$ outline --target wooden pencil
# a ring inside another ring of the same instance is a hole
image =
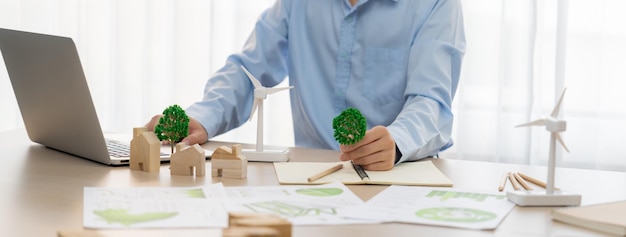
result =
[[[525,190],[533,190],[524,180],[519,174],[520,173],[514,173],[514,175],[517,181]]]
[[[501,179],[498,189],[500,192],[504,190],[506,183],[506,182],[508,178],[508,173],[506,172],[504,172]]]
[[[307,179],[308,182],[312,182],[316,180],[326,176],[339,170],[343,168],[343,164],[339,164],[337,165],[332,167],[317,174],[312,176]]]
[[[513,172],[509,172],[508,175],[509,177],[507,178],[511,181],[512,187],[513,185],[514,190],[519,190],[522,189],[518,186],[520,186],[515,177],[514,178],[514,174]]]

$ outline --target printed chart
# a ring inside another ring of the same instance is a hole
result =
[[[168,228],[191,227],[227,227],[227,214],[222,206],[220,197],[225,196],[221,183],[204,188],[107,188],[84,187],[84,206],[83,210],[84,226],[88,228]]]
[[[363,201],[355,195],[341,183],[332,183],[330,184],[314,186],[309,185],[293,186],[271,186],[241,187],[225,187],[228,198],[225,202],[226,209],[229,211],[240,211],[276,214],[288,219],[295,225],[329,225],[348,224],[375,223],[379,221],[351,219],[342,218],[340,214],[345,207],[352,207],[363,204]]]
[[[453,227],[473,229],[495,229],[514,206],[504,195],[496,193],[486,193],[467,190],[401,186],[391,186],[363,205],[345,210],[343,214],[352,218],[372,218],[385,222],[398,222],[435,225]]]

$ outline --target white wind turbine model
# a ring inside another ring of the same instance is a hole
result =
[[[280,88],[267,88],[261,85],[261,84],[242,64],[241,67],[252,83],[254,87],[254,100],[249,119],[250,121],[258,107],[257,122],[257,127],[256,150],[245,149],[241,152],[246,156],[247,160],[252,161],[276,162],[287,161],[289,158],[289,154],[287,149],[279,150],[264,150],[263,135],[263,111],[264,99],[269,95],[283,90],[287,90],[293,88],[293,86]]]
[[[555,190],[554,186],[555,166],[555,151],[556,141],[558,141],[565,150],[569,152],[562,139],[560,133],[566,131],[566,121],[558,118],[561,103],[566,90],[564,89],[560,97],[552,111],[549,117],[532,121],[524,124],[517,125],[516,127],[531,126],[545,126],[546,130],[551,133],[550,142],[548,168],[548,174],[546,188],[546,192],[540,192],[524,190],[518,191],[510,191],[506,193],[509,200],[521,206],[579,206],[581,202],[581,195],[568,193],[559,190]]]

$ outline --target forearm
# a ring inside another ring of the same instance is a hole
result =
[[[423,97],[412,97],[403,110],[397,118],[388,128],[398,148],[402,154],[399,161],[400,162],[416,160],[437,155],[439,151],[451,145],[451,136],[453,120],[453,115],[449,110],[443,109],[441,105],[435,101],[431,99]]]

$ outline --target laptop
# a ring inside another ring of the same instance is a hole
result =
[[[26,130],[30,140],[53,149],[108,165],[128,165],[130,153],[129,144],[105,138],[103,134],[74,42],[71,38],[33,33],[0,28],[0,48],[22,116]],[[169,146],[162,146],[161,161],[169,161]]]

